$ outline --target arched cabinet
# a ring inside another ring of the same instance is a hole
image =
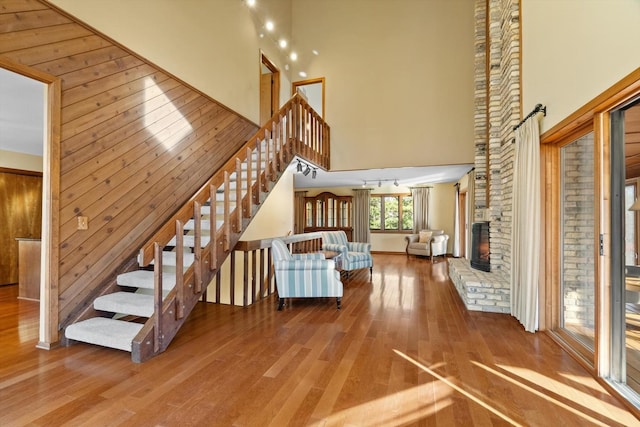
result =
[[[348,240],[352,241],[352,208],[353,210],[352,196],[338,196],[329,192],[324,192],[312,197],[305,197],[305,225],[304,232],[329,231],[341,230],[345,231]]]

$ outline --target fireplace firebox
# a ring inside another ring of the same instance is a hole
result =
[[[490,257],[489,234],[489,221],[484,221],[482,222],[477,222],[472,224],[471,255],[471,267],[482,271],[489,272],[490,270]]]

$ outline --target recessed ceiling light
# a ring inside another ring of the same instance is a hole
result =
[[[269,31],[273,31],[274,29],[274,24],[271,20],[267,20],[265,24],[265,28]]]
[[[318,54],[319,56],[319,52],[317,50],[313,49],[312,52],[313,54],[317,56]]]
[[[255,6],[256,2],[256,0],[246,0],[246,4],[250,7],[251,7]]]
[[[264,33],[259,33],[259,37],[262,38],[264,38]]]
[[[307,73],[303,71],[300,71],[299,74],[300,77],[307,77]]]
[[[296,61],[297,59],[297,53],[295,52],[291,52],[290,57],[290,58],[292,61]]]
[[[287,46],[287,41],[284,39],[280,39],[279,42],[279,46],[282,48],[286,48]]]

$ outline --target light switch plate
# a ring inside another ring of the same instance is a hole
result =
[[[88,217],[84,216],[78,216],[77,219],[78,223],[77,228],[79,230],[87,230],[88,228]]]

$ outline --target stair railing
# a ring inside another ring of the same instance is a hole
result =
[[[241,233],[293,158],[297,155],[325,169],[329,169],[330,149],[330,128],[300,95],[296,94],[251,137],[237,153],[202,186],[140,250],[138,260],[140,267],[154,265],[155,288],[154,293],[156,299],[154,313],[133,341],[132,357],[134,361],[143,361],[160,352],[164,351],[213,278],[224,261],[238,241]],[[175,236],[177,252],[176,286],[162,299],[162,250]],[[182,256],[183,247],[182,240],[184,224],[192,218],[195,220],[194,239],[194,263],[184,271]],[[201,207],[210,204],[210,241],[202,246],[203,237],[200,225]],[[223,212],[222,225],[218,224],[216,210],[216,198],[221,193],[223,198]],[[234,193],[230,190],[231,175],[235,175],[236,189]],[[244,162],[248,167],[242,169]]]
[[[236,295],[236,278],[241,269],[242,284],[241,291],[243,306],[248,306],[268,297],[275,292],[274,274],[272,265],[271,244],[273,238],[248,241],[239,241],[230,255],[231,259],[229,275],[229,287],[230,295]],[[293,253],[307,253],[320,251],[322,245],[321,232],[314,232],[280,237]],[[239,258],[243,261],[241,266],[235,261]],[[216,289],[216,295],[220,295],[220,289]],[[215,285],[220,288],[221,283]]]

